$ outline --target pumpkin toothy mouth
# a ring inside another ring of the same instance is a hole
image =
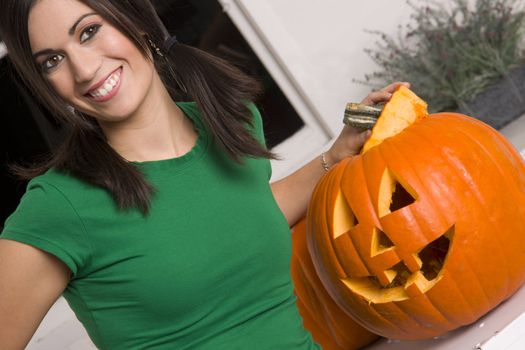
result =
[[[386,285],[382,285],[377,276],[371,276],[359,278],[350,278],[342,279],[343,283],[352,291],[372,303],[382,303],[405,300],[411,297],[426,293],[429,290],[441,279],[444,264],[446,259],[454,229],[454,226],[442,236],[432,242],[421,251],[416,254],[422,262],[421,270],[412,273],[402,261],[401,261],[385,272],[392,277],[392,281]]]
[[[344,194],[340,192],[335,203],[333,223],[334,240],[335,246],[340,245],[337,241],[341,240],[340,244],[348,244],[348,238],[342,238],[348,234],[354,244],[363,246],[363,241],[369,242],[368,247],[365,251],[357,249],[364,263],[363,268],[368,273],[349,273],[348,277],[340,279],[352,292],[362,297],[370,303],[384,303],[404,300],[424,294],[434,286],[443,276],[443,268],[450,249],[455,227],[454,225],[441,235],[415,252],[408,252],[397,246],[387,234],[373,225],[360,223],[347,203]],[[410,206],[416,202],[417,194],[410,186],[401,184],[390,171],[386,169],[381,180],[377,209],[378,218],[382,218],[392,214],[399,210],[410,210]],[[403,239],[411,240],[409,236]]]

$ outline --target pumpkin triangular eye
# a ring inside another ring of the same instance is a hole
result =
[[[397,210],[401,209],[414,203],[417,198],[417,194],[414,189],[403,185],[389,169],[386,169],[383,174],[381,181],[378,200],[378,211],[379,217],[385,216]]]
[[[335,239],[342,235],[348,233],[350,229],[358,224],[357,219],[351,209],[342,192],[339,192],[336,197],[334,214],[333,219],[333,225],[332,229]]]
[[[415,202],[415,198],[402,186],[402,184],[396,181],[394,186],[394,191],[392,195],[392,198],[390,206],[390,211],[393,212],[397,210],[412,204]]]

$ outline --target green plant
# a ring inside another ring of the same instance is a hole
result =
[[[418,6],[411,0],[407,1],[414,12],[411,16],[411,23],[405,26],[399,26],[398,38],[394,38],[382,32],[371,31],[379,37],[375,48],[365,50],[380,67],[380,71],[365,75],[366,84],[376,87],[381,86],[388,82],[399,80],[411,82],[414,90],[428,103],[432,112],[455,109],[459,107],[468,109],[467,103],[479,93],[502,78],[507,77],[510,70],[524,62],[523,40],[525,17],[522,0],[476,0],[469,5],[469,0],[453,0],[448,5],[433,1],[426,1],[425,6]]]

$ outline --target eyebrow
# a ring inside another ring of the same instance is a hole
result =
[[[86,18],[90,16],[97,15],[97,13],[93,12],[92,13],[88,13],[83,15],[79,17],[71,27],[68,32],[69,36],[73,35],[76,30],[77,26]],[[45,49],[37,52],[32,55],[34,60],[37,56],[49,54],[53,53],[57,50],[49,49]]]
[[[85,18],[97,14],[94,12],[90,13],[88,13],[81,16],[77,19],[77,20],[72,26],[69,30],[68,33],[69,35],[73,35],[77,27],[81,21]]]

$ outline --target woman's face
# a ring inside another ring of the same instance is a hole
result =
[[[86,5],[76,0],[38,0],[29,14],[28,27],[31,47],[36,64],[41,70],[44,77],[64,100],[76,109],[96,118],[101,121],[116,122],[125,120],[139,110],[147,100],[154,78],[155,70],[152,62],[144,56],[130,40]]]

